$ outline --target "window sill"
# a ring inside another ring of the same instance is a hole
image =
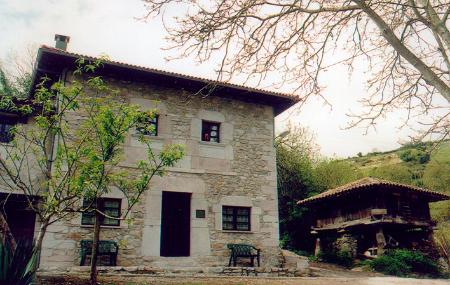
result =
[[[101,225],[100,228],[109,229],[123,229],[124,227],[120,225],[118,226],[113,226]],[[80,225],[81,228],[92,228],[95,226],[93,225]]]
[[[220,230],[220,232],[225,233],[231,233],[246,234],[252,234],[255,232],[251,231],[247,231],[231,230]]]
[[[219,147],[225,147],[226,145],[226,144],[218,142],[201,141],[200,142],[199,140],[199,144],[202,145],[214,146]]]
[[[165,139],[166,138],[164,138],[160,136],[156,136],[144,135],[145,138],[152,140],[159,140],[161,141]],[[141,135],[133,133],[131,136],[135,138],[137,138]]]

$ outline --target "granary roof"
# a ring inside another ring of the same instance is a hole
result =
[[[445,200],[450,199],[450,196],[445,194],[418,187],[394,182],[376,178],[367,177],[358,180],[338,187],[324,192],[306,199],[297,202],[298,205],[305,205],[316,202],[320,202],[324,200],[334,199],[340,197],[340,196],[357,192],[363,192],[375,190],[377,186],[381,186],[400,190],[401,191],[408,191],[418,193],[430,197],[430,201],[434,201]]]
[[[269,105],[273,106],[276,115],[300,101],[299,97],[292,94],[278,92],[266,90],[225,82],[207,79],[189,75],[136,65],[126,63],[112,60],[105,60],[103,68],[108,75],[118,75],[129,80],[137,80],[167,85],[173,87],[177,86],[197,91],[206,86],[210,86],[215,90],[214,95]],[[38,52],[37,63],[37,67],[33,77],[33,87],[37,84],[41,77],[52,73],[56,76],[61,74],[64,69],[74,68],[76,59],[81,58],[92,61],[99,58],[71,52],[43,45]]]

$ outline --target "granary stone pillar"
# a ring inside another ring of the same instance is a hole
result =
[[[378,256],[383,254],[384,253],[384,249],[386,245],[386,242],[383,229],[382,227],[379,227],[376,232],[377,251],[377,254]]]
[[[314,254],[315,256],[319,256],[319,254],[323,251],[321,242],[320,237],[318,237],[316,238],[315,247]]]
[[[340,251],[343,251],[348,252],[354,257],[356,256],[357,252],[357,240],[351,234],[347,232],[348,233],[344,233],[341,237],[336,240],[335,245],[336,249]]]

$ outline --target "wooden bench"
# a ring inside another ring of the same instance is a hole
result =
[[[99,256],[104,255],[108,255],[109,257],[109,265],[112,266],[116,266],[116,263],[118,251],[118,246],[116,242],[115,241],[107,240],[100,240],[98,246],[98,251],[97,255]],[[81,240],[80,245],[81,245],[80,254],[80,266],[83,266],[87,255],[92,255],[92,240]]]
[[[256,257],[257,261],[259,267],[260,265],[260,249],[257,248],[251,245],[245,244],[228,244],[227,247],[231,250],[230,254],[229,265],[227,266],[231,266],[232,261],[233,262],[233,266],[236,266],[238,256],[239,257],[250,258],[252,268],[253,266],[254,268],[254,260]]]

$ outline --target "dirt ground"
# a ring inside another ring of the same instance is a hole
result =
[[[357,285],[450,285],[450,281],[448,280],[402,278],[390,277],[295,277],[276,277],[278,278],[270,277],[183,277],[179,276],[173,277],[160,277],[138,276],[134,275],[132,276],[100,276],[99,280],[102,285],[148,285],[152,284],[159,285],[249,285],[342,285],[346,284]],[[58,277],[42,277],[38,285],[88,285],[88,277],[78,277],[60,276]]]

